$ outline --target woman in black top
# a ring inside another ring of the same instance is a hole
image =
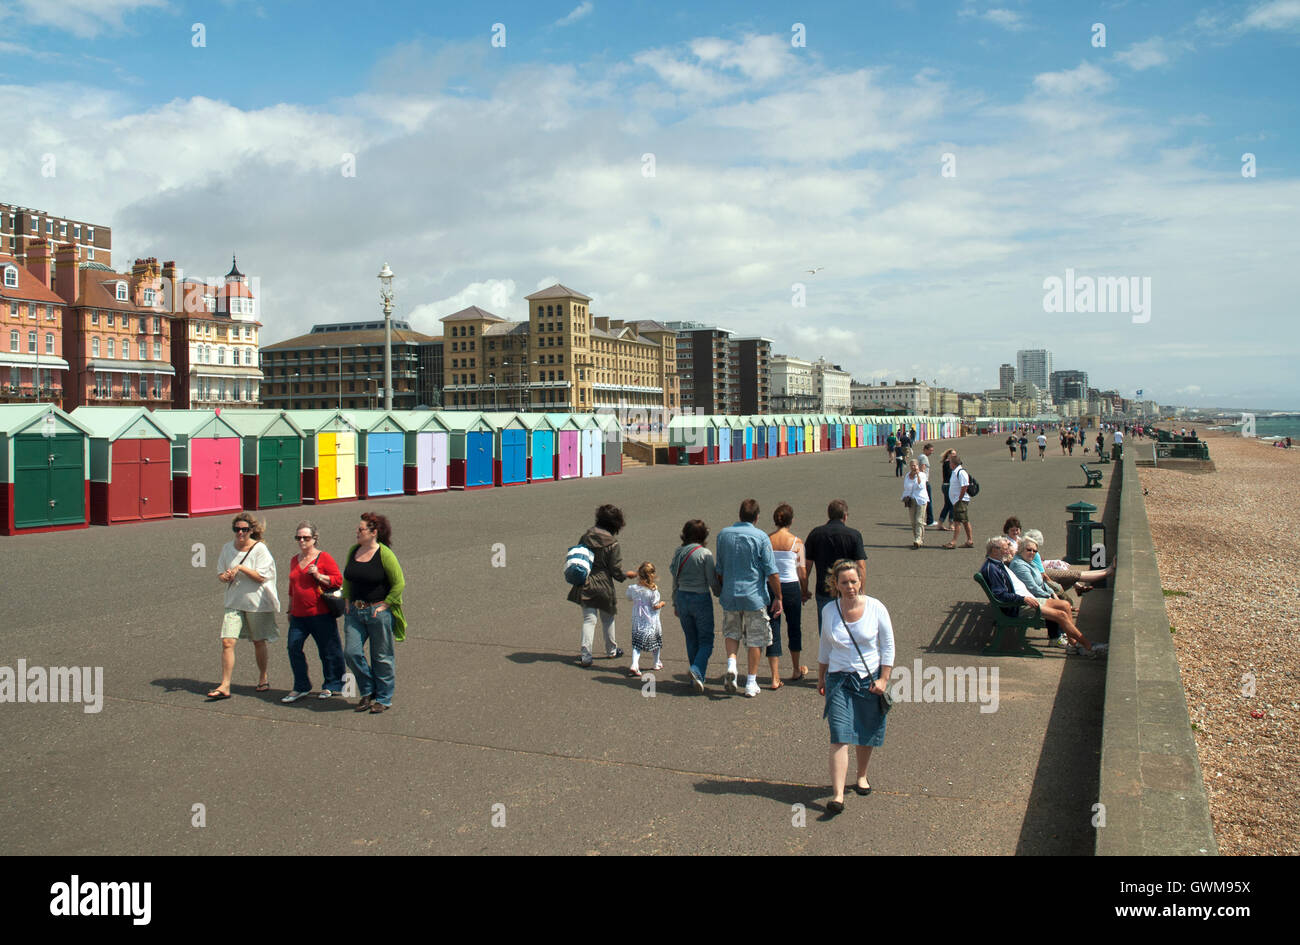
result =
[[[950,449],[945,451],[942,458],[942,483],[943,505],[938,521],[940,528],[945,528],[945,522],[951,525],[953,514],[953,507],[948,492],[952,468],[950,460],[954,450]]]

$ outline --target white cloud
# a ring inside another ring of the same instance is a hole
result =
[[[502,317],[522,320],[527,317],[527,308],[521,297],[516,298],[516,282],[511,278],[485,280],[468,284],[452,295],[431,302],[421,303],[407,310],[407,319],[414,330],[436,336],[444,334],[441,318],[474,305]]]
[[[1160,36],[1131,45],[1126,49],[1115,54],[1116,60],[1136,71],[1141,71],[1168,63],[1170,58],[1165,41]]]
[[[168,9],[167,0],[60,0],[56,4],[44,0],[16,0],[12,6],[0,5],[0,19],[15,18],[32,25],[66,30],[79,38],[92,38],[106,31],[120,31],[125,28],[127,17],[138,12]]]
[[[1054,95],[1070,97],[1089,92],[1106,92],[1114,85],[1114,80],[1102,69],[1088,62],[1083,62],[1073,70],[1037,74],[1034,78],[1034,86],[1041,91]]]
[[[972,3],[958,9],[958,16],[965,18],[975,18],[983,20],[1011,32],[1019,32],[1028,29],[1028,25],[1021,13],[1005,8],[991,8],[981,12]]]
[[[584,0],[564,17],[555,22],[554,26],[567,26],[589,15],[594,9],[594,4],[588,0]]]
[[[1300,28],[1300,0],[1271,0],[1254,7],[1237,25],[1242,29],[1286,30]]]

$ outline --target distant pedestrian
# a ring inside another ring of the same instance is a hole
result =
[[[916,459],[909,462],[909,472],[904,481],[902,500],[904,506],[907,511],[912,530],[912,548],[920,548],[923,544],[925,521],[925,511],[928,500],[927,479]]]
[[[895,451],[898,444],[898,440],[895,434],[891,431],[888,435],[886,440],[887,452],[887,461],[893,460]]]
[[[848,764],[848,744],[856,745],[856,793],[865,797],[873,791],[866,775],[873,747],[882,745],[886,726],[886,694],[895,658],[894,636],[889,613],[879,600],[866,596],[853,561],[836,562],[829,577],[837,597],[826,605],[819,649],[819,693],[825,696],[824,718],[828,720],[830,731],[829,771],[832,784],[832,798],[826,809],[832,815],[842,812]]]
[[[714,557],[706,546],[709,530],[703,520],[693,519],[686,522],[681,533],[681,544],[676,550],[670,565],[673,582],[671,595],[674,611],[682,626],[693,687],[697,693],[704,693],[707,664],[714,647],[715,618],[712,598],[718,594]]]
[[[857,562],[860,570],[860,580],[865,583],[866,554],[861,532],[847,525],[848,505],[842,498],[829,502],[827,510],[827,522],[813,529],[805,541],[806,557],[816,568],[816,578],[814,586],[820,631],[822,611],[831,598],[826,582],[836,561],[847,559]]]
[[[953,465],[948,493],[953,505],[953,540],[942,547],[951,549],[956,547],[956,542],[961,529],[964,525],[967,540],[962,547],[974,547],[973,535],[969,518],[969,504],[971,498],[969,494],[970,477],[962,465],[958,455],[955,452],[951,460]]]
[[[780,689],[779,663],[781,654],[781,628],[783,616],[785,620],[787,642],[792,662],[791,682],[803,680],[809,668],[801,663],[802,641],[802,606],[808,595],[807,563],[804,544],[791,530],[794,515],[792,507],[786,503],[781,503],[774,512],[773,519],[777,529],[769,534],[781,589],[782,612],[771,619],[772,643],[766,650],[772,678],[771,689]]]
[[[1014,433],[1007,437],[1005,444],[1009,447],[1010,460],[1014,462],[1016,445],[1016,438]]]
[[[1028,451],[1028,445],[1029,441],[1026,434],[1023,430],[1018,438],[1018,442],[1022,462],[1027,461]]]
[[[747,648],[747,678],[744,694],[752,698],[759,694],[757,675],[761,650],[772,643],[768,602],[774,615],[782,613],[781,590],[771,543],[767,535],[756,527],[760,504],[750,497],[741,503],[738,522],[720,531],[717,541],[717,574],[720,584],[720,599],[724,614],[723,634],[727,655],[727,663],[723,679],[725,690],[729,693],[738,692],[736,653],[742,643]]]
[[[1122,455],[1124,435],[1117,427],[1113,435],[1113,453],[1112,458],[1117,462],[1122,459]]]
[[[950,527],[952,519],[953,505],[948,495],[951,473],[951,457],[955,454],[955,450],[949,448],[943,455],[941,461],[941,485],[943,501],[943,505],[937,521],[940,528]]]
[[[1073,450],[1076,444],[1075,434],[1072,432],[1067,434],[1066,440],[1067,448],[1069,455],[1073,456]]]
[[[260,677],[255,692],[269,691],[268,671],[269,659],[268,644],[278,639],[276,615],[279,610],[275,561],[263,540],[263,525],[254,515],[242,512],[231,521],[235,538],[223,547],[218,560],[218,579],[226,585],[221,633],[221,683],[206,694],[213,701],[230,698],[235,655],[235,643],[240,639],[252,639]]]
[[[290,610],[287,646],[289,663],[293,674],[293,688],[281,701],[289,705],[307,696],[313,689],[304,651],[306,639],[313,638],[322,667],[322,688],[319,698],[325,699],[342,692],[345,663],[337,618],[324,601],[326,592],[341,588],[344,578],[334,558],[318,548],[319,531],[311,521],[301,521],[294,534],[298,552],[291,560],[289,574]]]
[[[930,460],[934,449],[933,444],[927,442],[922,448],[918,460],[922,471],[927,477],[926,527],[937,527],[938,523],[934,518],[932,497],[933,489],[928,485],[932,472]]]
[[[403,591],[406,582],[399,562],[392,550],[392,530],[388,519],[383,515],[368,512],[361,515],[357,531],[357,543],[350,548],[345,559],[342,592],[347,604],[344,632],[344,653],[346,662],[357,683],[360,699],[354,711],[380,714],[391,708],[395,690],[395,643],[405,639],[406,623],[402,610]],[[369,663],[364,650],[367,640],[370,646]]]
[[[904,466],[909,449],[910,443],[905,432],[900,434],[898,445],[895,452],[895,474],[897,478],[903,476]]]
[[[590,574],[585,584],[573,586],[566,598],[582,607],[583,619],[578,663],[583,666],[592,666],[592,648],[597,620],[601,621],[606,654],[610,658],[620,658],[624,653],[617,645],[615,635],[616,602],[613,583],[636,577],[636,572],[622,570],[621,551],[617,537],[625,525],[624,515],[619,508],[611,504],[605,504],[598,507],[595,514],[595,524],[585,532],[579,542],[593,553]]]
[[[633,652],[629,673],[636,678],[641,676],[640,659],[643,652],[651,655],[655,672],[663,669],[661,654],[663,638],[659,612],[666,604],[661,598],[656,581],[657,576],[654,565],[648,561],[642,563],[637,570],[637,582],[626,589],[626,596],[634,605],[631,636]]]
[[[1045,451],[1047,444],[1047,439],[1045,435],[1041,433],[1037,437],[1038,452],[1041,462],[1045,461]]]

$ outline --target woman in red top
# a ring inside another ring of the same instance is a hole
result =
[[[299,551],[293,558],[290,569],[290,612],[287,644],[289,661],[294,676],[293,689],[281,701],[286,704],[295,702],[309,695],[312,689],[306,658],[303,651],[306,640],[309,636],[315,640],[323,671],[323,687],[318,698],[326,699],[341,692],[343,687],[344,660],[337,620],[330,612],[322,598],[322,594],[342,586],[342,577],[339,567],[331,556],[317,548],[318,530],[309,520],[298,523],[295,536]]]

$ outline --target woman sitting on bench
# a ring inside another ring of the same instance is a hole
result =
[[[1037,543],[1027,536],[1020,542],[1018,555],[1011,555],[1009,542],[1001,538],[1001,548],[1007,568],[1026,588],[1030,597],[1036,600],[1036,608],[1046,620],[1054,621],[1064,633],[1064,637],[1056,636],[1051,641],[1053,645],[1066,647],[1068,653],[1076,653],[1092,658],[1105,654],[1108,645],[1091,643],[1076,626],[1070,604],[1059,598],[1042,582],[1039,574],[1030,563],[1038,550]]]
[[[1072,587],[1080,596],[1090,590],[1093,585],[1110,577],[1115,572],[1115,560],[1111,561],[1110,565],[1104,570],[1085,570],[1059,559],[1043,561],[1037,553],[1034,557],[1034,567],[1046,576],[1048,586],[1054,584],[1059,585],[1063,591]],[[1032,540],[1039,548],[1043,542],[1042,532],[1036,529],[1024,530],[1024,537]]]

